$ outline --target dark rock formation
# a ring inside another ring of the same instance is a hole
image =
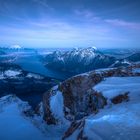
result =
[[[87,140],[87,137],[83,136],[83,129],[85,124],[85,120],[80,120],[82,121],[78,121],[72,122],[70,126],[65,133],[62,139],[63,140],[67,139],[69,137],[76,131],[78,131],[78,133],[77,140]]]
[[[129,95],[128,97],[129,92],[125,92],[127,93],[121,94],[111,99],[111,102],[115,104],[118,104],[124,101],[128,101],[129,99]]]

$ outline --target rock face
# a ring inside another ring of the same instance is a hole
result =
[[[129,101],[129,95],[128,97],[129,92],[125,92],[127,93],[121,94],[111,99],[111,102],[115,104],[118,104],[124,101]]]
[[[78,132],[77,140],[88,140],[88,138],[83,135],[83,129],[85,124],[85,120],[80,120],[82,121],[72,122],[71,124],[67,131],[65,133],[63,137],[62,136],[62,140],[64,140],[70,137],[74,132],[78,130],[79,134]]]
[[[63,98],[63,109],[64,118],[67,120],[71,121],[78,120],[92,113],[96,113],[98,110],[99,109],[104,107],[105,104],[106,106],[106,100],[102,95],[102,94],[95,91],[91,88],[96,84],[98,83],[104,78],[99,74],[92,73],[88,75],[81,75],[74,77],[71,78],[61,83],[57,88],[58,89],[52,89],[46,93],[45,94],[43,98],[44,108],[44,113],[45,111],[44,118],[49,124],[51,123],[55,124],[58,121],[53,114],[52,109],[51,111],[50,103],[51,97],[56,95],[57,94],[62,94]],[[62,93],[58,93],[59,90]]]
[[[72,120],[78,120],[84,117],[85,116],[97,111],[98,109],[103,107],[106,103],[106,101],[104,97],[99,93],[98,93],[91,88],[92,87],[96,84],[100,82],[102,80],[102,76],[99,74],[96,75],[94,74],[86,76],[79,76],[69,79],[61,84],[58,88],[63,94],[64,99],[64,103],[65,109],[64,107],[65,116],[73,116]],[[69,119],[68,117],[67,119]]]
[[[140,76],[140,73],[137,73],[133,72],[134,67],[135,68],[140,68],[140,65],[137,64],[132,66],[113,69],[102,70],[94,71],[73,77],[63,82],[57,86],[53,88],[44,94],[43,100],[44,116],[44,120],[49,124],[55,124],[59,122],[64,122],[62,121],[67,120],[71,122],[74,121],[79,120],[91,114],[95,114],[102,108],[107,104],[106,99],[102,94],[94,90],[93,88],[96,84],[100,83],[103,79],[107,77],[118,76],[126,77],[129,76]],[[115,101],[119,98],[119,102],[123,101],[118,96],[116,100]]]

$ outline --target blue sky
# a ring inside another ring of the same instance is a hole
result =
[[[140,47],[140,9],[140,0],[0,0],[0,45],[6,45],[19,44],[25,47],[84,47],[95,46],[99,48],[117,48]]]

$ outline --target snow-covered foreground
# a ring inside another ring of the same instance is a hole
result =
[[[129,96],[130,96],[132,102],[132,98],[137,97],[134,99],[139,99],[140,102],[140,78],[140,77],[111,77],[109,78],[105,78],[104,81],[103,81],[94,87],[93,88],[98,91],[103,93],[103,95],[109,99],[110,99],[120,94],[125,94],[123,93],[129,92]],[[138,96],[139,98],[137,98]]]
[[[32,123],[30,119],[28,119],[22,114],[22,110],[26,109],[27,106],[17,98],[14,98],[10,96],[7,96],[0,99],[0,139],[3,140],[28,140],[32,139],[37,140],[43,140],[47,139],[45,137],[41,131],[35,127]]]
[[[94,140],[92,139],[99,140],[139,140],[140,138],[140,77],[113,77],[111,78],[107,78],[96,86],[93,88],[95,89],[102,92],[104,96],[108,98],[108,99],[128,91],[129,101],[118,104],[117,105],[109,104],[97,114],[95,116],[91,116],[86,119],[85,124],[84,132],[86,136],[88,136],[89,140]]]
[[[52,126],[54,125],[49,126],[44,123],[41,117],[37,116],[27,116],[22,112],[26,111],[25,112],[29,110],[30,109],[29,105],[25,102],[23,102],[19,99],[16,97],[12,95],[8,95],[1,98],[0,99],[0,140],[60,140],[66,128],[59,125],[60,126]]]
[[[139,110],[140,106],[140,103],[136,102],[137,103],[124,103],[114,106],[110,108],[107,108],[103,110],[98,114],[95,116],[90,117],[86,119],[86,122],[84,130],[85,131],[85,135],[89,137],[89,140],[93,140],[94,137],[97,140],[139,140],[140,136],[140,114]]]
[[[96,114],[85,117],[83,120],[85,120],[85,124],[82,129],[83,129],[83,135],[88,138],[88,140],[140,140],[140,77],[111,77],[109,78],[105,78],[105,80],[96,85],[93,89],[98,91],[102,93],[108,100],[108,104]],[[30,108],[28,104],[22,101],[15,97],[9,95],[4,97],[0,98],[0,140],[31,140],[29,139],[38,140],[61,140],[68,127],[68,126],[63,123],[62,125],[48,125],[43,121],[41,117],[35,115],[31,116],[26,113],[22,113],[29,110]],[[57,96],[51,97],[51,108],[53,108],[53,113],[59,117],[63,115],[63,111],[61,110],[63,107],[63,101],[60,92]],[[114,104],[109,100],[117,96],[117,95],[127,93],[125,92],[129,92],[128,97],[129,95],[129,101],[123,101],[122,103]],[[73,134],[65,139],[72,140],[77,140],[77,136],[80,130],[78,128]],[[58,106],[53,105],[55,100]]]

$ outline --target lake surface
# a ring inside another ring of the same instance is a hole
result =
[[[57,79],[64,80],[68,78],[69,76],[70,78],[70,74],[63,73],[51,70],[46,68],[41,61],[38,53],[34,50],[24,50],[26,51],[16,53],[16,59],[13,61],[17,64],[23,68],[24,70],[36,73],[43,75],[47,77],[51,77]]]

